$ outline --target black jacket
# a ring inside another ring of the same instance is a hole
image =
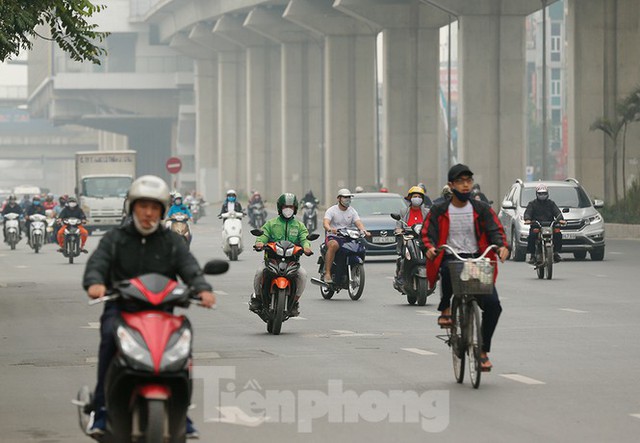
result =
[[[109,288],[117,281],[133,278],[148,273],[158,273],[175,280],[179,277],[189,286],[194,288],[196,292],[213,290],[203,276],[200,267],[195,258],[189,251],[184,241],[179,235],[160,226],[157,231],[143,238],[132,223],[111,230],[104,235],[97,248],[90,257],[87,263],[83,279],[83,285],[85,289],[94,284],[103,284]]]
[[[523,216],[524,220],[529,220],[541,222],[552,222],[559,213],[561,221],[563,219],[561,212],[556,203],[549,199],[541,201],[536,198],[528,203],[527,207]]]
[[[34,205],[32,204],[26,211],[26,215],[28,216],[32,215],[37,214],[45,215],[45,208],[41,205]]]
[[[219,215],[223,214],[228,212],[228,201],[225,201],[222,206]],[[233,203],[235,203],[235,212],[243,212],[241,204],[237,201]]]
[[[10,203],[7,203],[2,211],[3,216],[10,213],[14,213],[19,215],[23,215],[23,210],[20,206],[19,204],[15,204],[13,207],[8,204]]]
[[[74,208],[68,207],[70,206],[65,206],[58,216],[59,219],[73,218],[77,218],[81,220],[86,220],[86,216],[83,211],[78,205]]]

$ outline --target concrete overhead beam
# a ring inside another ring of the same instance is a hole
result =
[[[214,26],[203,23],[199,23],[193,27],[189,34],[188,39],[200,45],[210,49],[216,52],[228,52],[240,50],[242,48],[238,45],[229,41],[229,40],[213,34],[213,30]]]
[[[429,28],[445,26],[449,23],[449,14],[445,13],[443,10],[428,6],[416,0],[335,0],[333,7],[344,13],[355,18],[369,22],[372,26],[386,28],[428,27]]]
[[[207,53],[206,49],[190,40],[187,36],[182,33],[176,33],[171,39],[169,46],[179,52],[187,56],[196,59],[200,59],[209,58],[212,56]]]
[[[475,0],[471,1],[467,0],[420,0],[421,2],[431,4],[435,6],[440,7],[457,15],[510,15],[525,16],[543,8],[540,0]],[[548,0],[549,5],[557,0]]]
[[[263,35],[257,33],[250,29],[244,27],[245,17],[237,16],[225,15],[217,21],[213,28],[213,34],[222,37],[245,48],[259,46],[265,46],[273,43]]]
[[[281,9],[262,7],[262,6],[253,9],[247,16],[243,26],[278,43],[302,43],[310,41],[318,41],[323,37],[319,33],[305,29],[294,23],[283,18],[282,15],[284,11]]]
[[[356,19],[345,14],[332,7],[335,0],[291,0],[284,12],[283,17],[307,29],[327,35],[369,35],[376,34],[381,31],[381,28],[371,23]]]

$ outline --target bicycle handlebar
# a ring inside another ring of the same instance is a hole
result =
[[[492,250],[498,249],[498,245],[489,245],[485,250],[479,257],[475,258],[463,258],[454,250],[448,245],[444,244],[437,248],[436,247],[436,251],[439,252],[443,250],[447,250],[452,254],[458,259],[462,261],[470,261],[474,262],[485,258],[486,255]]]

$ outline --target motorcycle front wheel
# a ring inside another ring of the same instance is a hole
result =
[[[229,257],[230,261],[237,261],[238,259],[239,252],[238,251],[238,245],[231,245],[230,248]]]
[[[141,426],[145,435],[144,442],[147,443],[164,443],[164,438],[165,422],[167,419],[165,408],[165,401],[163,400],[149,399],[151,400],[146,400],[146,410],[147,408],[146,422],[145,426]]]
[[[425,306],[427,298],[428,293],[428,289],[427,280],[424,278],[417,278],[416,290],[417,292],[417,302],[418,306]]]
[[[274,300],[272,303],[273,308],[272,317],[267,326],[268,328],[268,332],[272,333],[274,335],[279,335],[281,331],[281,328],[284,317],[284,309],[287,297],[287,291],[284,289],[279,289],[276,293],[272,294],[272,300]],[[271,326],[271,330],[269,331],[269,326]]]

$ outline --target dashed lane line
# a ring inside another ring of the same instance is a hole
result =
[[[89,321],[88,326],[82,326],[79,328],[88,329],[99,329],[100,327],[100,323],[98,322],[90,322]]]
[[[501,376],[510,380],[526,384],[533,385],[541,385],[546,384],[545,382],[541,381],[525,376],[519,374],[511,373],[509,374],[498,374]]]
[[[437,353],[417,348],[401,348],[402,350],[420,355],[427,356],[437,355]]]
[[[581,310],[569,308],[559,308],[559,310],[567,312],[580,314],[587,313],[589,312],[587,311]]]

